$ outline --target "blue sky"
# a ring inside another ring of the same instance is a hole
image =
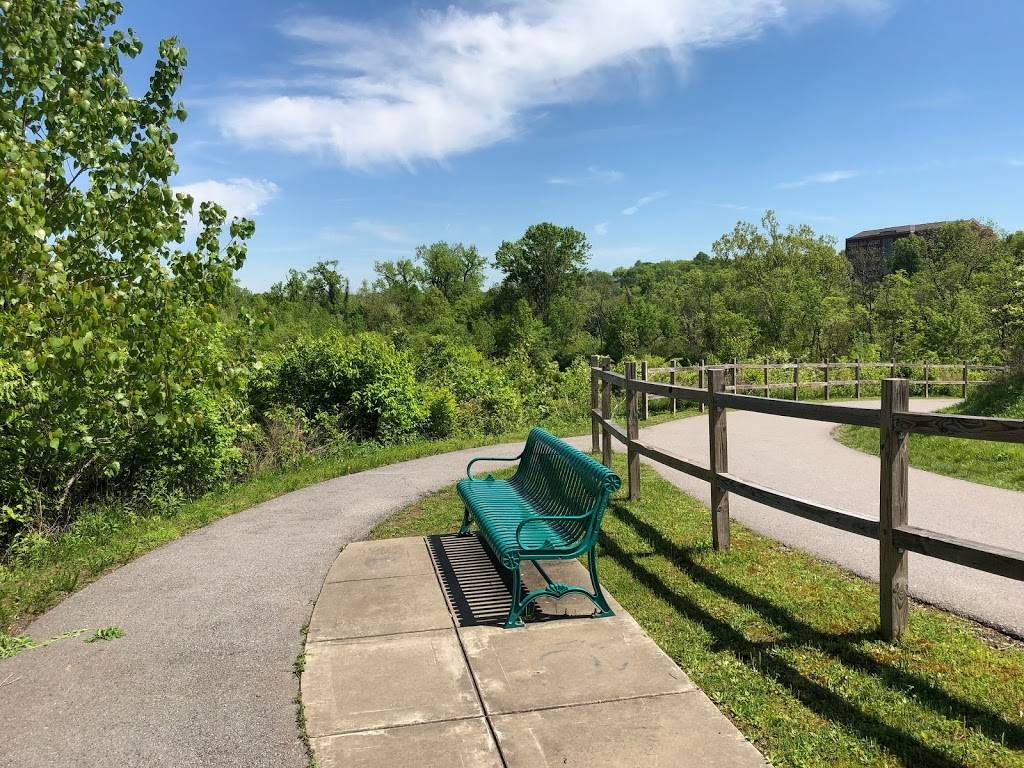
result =
[[[256,219],[257,229],[240,282],[257,290],[321,259],[336,258],[354,283],[373,278],[374,260],[411,257],[416,244],[444,240],[474,243],[488,256],[503,239],[516,239],[530,223],[546,220],[583,229],[593,244],[592,266],[607,269],[641,260],[693,257],[741,219],[756,220],[769,207],[786,223],[805,223],[841,239],[862,229],[959,217],[991,218],[1008,230],[1024,228],[1024,47],[1020,43],[1024,6],[1019,0],[747,0],[636,0],[518,0],[454,5],[308,2],[294,5],[263,0],[156,3],[127,0],[124,20],[144,39],[148,55],[129,71],[140,88],[159,38],[174,34],[188,47],[190,62],[181,94],[190,112],[178,146],[181,169],[176,185]]]

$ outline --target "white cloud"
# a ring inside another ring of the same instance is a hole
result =
[[[620,181],[624,178],[624,174],[620,171],[609,169],[604,169],[596,165],[592,165],[587,168],[586,174],[579,176],[564,176],[550,177],[546,180],[546,184],[557,185],[609,184]]]
[[[278,195],[279,189],[275,183],[265,180],[255,180],[247,178],[234,178],[223,181],[210,179],[174,187],[176,192],[184,193],[193,196],[197,211],[200,203],[207,201],[216,202],[225,208],[229,216],[252,217],[258,214],[267,203]]]
[[[1008,161],[1008,162],[1011,167],[1024,167],[1024,159],[1019,159],[1015,158]]]
[[[404,233],[397,227],[391,225],[365,220],[358,220],[351,223],[351,230],[368,235],[377,239],[392,242],[404,242],[408,239]]]
[[[356,24],[319,17],[295,18],[281,31],[304,45],[303,69],[279,83],[269,83],[261,95],[244,95],[225,104],[217,119],[226,135],[247,144],[276,146],[290,152],[333,155],[349,167],[367,167],[385,163],[411,164],[422,159],[436,160],[487,146],[520,133],[528,113],[544,106],[581,100],[604,91],[604,77],[613,70],[628,67],[647,69],[660,61],[669,61],[681,70],[694,52],[756,37],[773,27],[793,28],[836,10],[875,13],[885,9],[885,0],[649,0],[639,4],[615,0],[496,0],[477,10],[454,8],[420,13],[403,29]]]
[[[595,235],[602,237],[608,235],[608,230],[609,222],[601,222],[594,225],[594,231]]]
[[[640,198],[632,205],[626,208],[621,211],[622,215],[631,216],[638,212],[642,208],[649,204],[665,197],[668,195],[668,191],[659,191],[644,196]]]
[[[837,182],[854,178],[861,175],[861,171],[847,170],[835,170],[806,176],[794,181],[780,182],[776,184],[776,189],[791,189],[814,185],[832,184]]]

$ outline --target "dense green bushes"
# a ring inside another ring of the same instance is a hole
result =
[[[398,350],[392,341],[378,334],[365,333],[348,336],[303,337],[295,340],[283,354],[268,357],[262,369],[250,384],[249,396],[254,418],[266,426],[271,413],[279,422],[283,413],[299,411],[306,420],[330,423],[353,439],[389,444],[417,438],[442,438],[455,435],[498,434],[519,428],[528,421],[560,415],[569,398],[563,390],[579,391],[589,375],[582,362],[563,373],[552,363],[538,372],[520,354],[503,360],[487,359],[475,348],[444,337],[425,336],[412,339],[408,350]],[[575,408],[572,416],[585,415],[585,409]]]
[[[415,378],[412,364],[406,354],[398,352],[388,340],[373,334],[361,334],[351,337],[331,336],[299,339],[279,358],[270,363],[255,390],[256,416],[261,416],[273,405],[289,405],[301,409],[310,419],[322,414],[334,418],[355,437],[389,443],[405,441],[418,433],[427,415],[423,393]]]

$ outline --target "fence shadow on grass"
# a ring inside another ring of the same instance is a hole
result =
[[[912,736],[874,717],[767,651],[788,646],[811,648],[829,655],[846,666],[874,677],[894,691],[912,691],[913,698],[945,717],[957,720],[1014,750],[1024,747],[1024,729],[994,712],[962,700],[935,685],[926,678],[879,661],[855,646],[862,641],[877,639],[877,629],[837,634],[823,633],[762,596],[756,595],[712,572],[691,557],[695,549],[678,546],[656,528],[638,517],[621,503],[613,503],[611,510],[618,520],[629,527],[655,550],[652,554],[664,556],[697,583],[746,608],[754,611],[787,633],[788,639],[756,643],[682,594],[673,591],[662,579],[643,566],[642,558],[627,552],[605,533],[601,533],[601,551],[681,615],[701,625],[713,638],[717,648],[731,651],[736,658],[794,691],[802,704],[824,718],[841,723],[875,741],[908,764],[953,768],[964,765]]]

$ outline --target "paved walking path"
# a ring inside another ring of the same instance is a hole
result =
[[[877,519],[879,498],[879,458],[845,447],[832,437],[833,424],[731,410],[728,414],[729,471],[741,478],[817,502]],[[909,520],[912,525],[1016,550],[1024,549],[1024,494],[968,482],[911,468],[909,478]],[[910,553],[909,578],[910,595],[1020,636],[1024,636],[1024,583]],[[878,581],[878,542],[799,518],[731,494],[730,502],[733,519],[788,545],[799,548]],[[708,461],[708,430],[706,417],[696,417],[667,423],[641,430],[642,440],[707,467]],[[691,495],[709,504],[709,484],[656,464],[657,472]],[[952,404],[954,400],[911,400],[912,411],[933,411]],[[879,407],[877,400],[843,404]]]
[[[397,509],[462,477],[469,458],[479,455],[514,456],[522,444],[485,447],[419,459],[338,478],[288,494],[216,522],[145,555],[89,585],[35,621],[27,631],[38,640],[79,628],[122,627],[126,636],[110,642],[85,643],[79,637],[0,661],[0,763],[3,768],[126,766],[182,768],[304,768],[307,760],[295,726],[297,682],[291,670],[304,642],[299,630],[307,622],[327,572],[344,544],[364,537],[373,524]]]
[[[302,696],[313,749],[320,768],[388,768],[413,762],[419,768],[539,768],[561,766],[676,768],[765,768],[766,762],[752,745],[613,599],[614,617],[594,619],[591,602],[578,595],[539,600],[542,619],[510,631],[499,627],[512,599],[507,585],[492,578],[496,568],[476,537],[442,537],[410,538],[352,543],[339,555],[317,602],[311,622],[302,681]],[[590,586],[587,572],[576,560],[547,568],[555,581]],[[529,590],[544,582],[530,564],[523,571]],[[489,619],[479,623],[474,606],[486,609]]]

